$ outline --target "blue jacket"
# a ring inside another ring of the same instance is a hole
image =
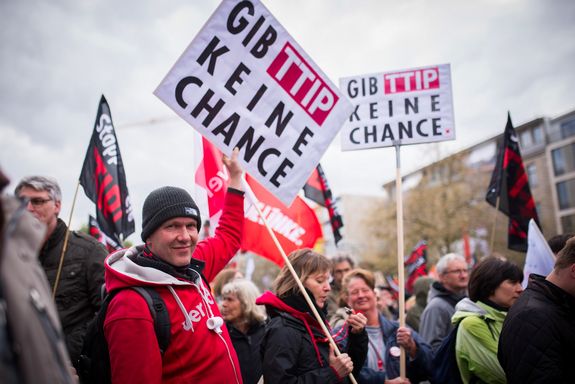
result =
[[[399,326],[398,322],[388,320],[379,313],[379,320],[386,348],[385,357],[385,365],[386,371],[382,372],[376,371],[367,366],[368,362],[366,360],[360,372],[358,380],[358,384],[378,384],[383,383],[385,379],[392,379],[400,376],[400,361],[399,356],[395,357],[390,354],[390,348],[397,345],[396,336]],[[406,355],[406,374],[412,383],[416,383],[427,380],[431,375],[433,354],[430,347],[422,338],[418,333],[412,330],[412,336],[417,346],[417,350],[415,360]]]

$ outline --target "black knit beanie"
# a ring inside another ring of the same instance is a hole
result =
[[[163,222],[176,217],[189,217],[195,219],[197,223],[198,231],[201,229],[201,219],[199,210],[196,204],[188,192],[183,189],[169,186],[165,186],[152,191],[147,197],[144,203],[142,213],[142,230],[141,237],[144,242]]]

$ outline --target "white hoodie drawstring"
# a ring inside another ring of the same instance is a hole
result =
[[[172,294],[184,316],[185,320],[184,329],[188,330],[190,329],[194,332],[193,324],[184,306],[179,297],[175,291],[172,286],[168,285],[167,288]],[[200,287],[194,283],[190,283],[198,292],[204,304],[207,309],[207,312],[210,318],[214,318],[214,315],[208,302],[210,297],[206,298],[207,293],[204,290],[202,283],[201,277],[199,281]],[[222,336],[221,331],[216,333],[223,343],[226,349],[228,357],[234,372],[235,379],[237,384],[239,384],[238,372],[235,365],[231,355],[229,346],[225,340]]]
[[[194,333],[194,329],[193,324],[186,309],[178,296],[172,286],[168,285],[167,287],[168,289],[172,294],[185,318],[184,329],[188,330],[191,329]]]

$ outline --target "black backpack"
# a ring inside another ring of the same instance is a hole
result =
[[[462,384],[462,381],[456,359],[456,354],[455,349],[457,332],[459,324],[458,322],[455,326],[442,341],[435,353],[432,364],[434,370],[430,382],[433,384]]]
[[[87,329],[81,354],[78,365],[78,373],[81,384],[94,384],[111,383],[111,371],[108,347],[104,332],[104,322],[108,306],[112,299],[121,289],[117,289],[105,296],[100,309],[96,316],[89,324]],[[137,292],[145,299],[147,303],[154,322],[154,327],[161,354],[163,354],[170,342],[170,322],[169,315],[163,300],[155,289],[148,287],[129,287]]]

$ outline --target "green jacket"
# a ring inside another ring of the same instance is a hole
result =
[[[456,341],[456,358],[462,380],[466,384],[470,383],[472,379],[474,383],[506,383],[505,374],[498,361],[497,354],[499,337],[507,312],[499,311],[481,302],[474,302],[467,298],[459,302],[456,306],[456,312],[452,318],[452,324],[459,324]]]

